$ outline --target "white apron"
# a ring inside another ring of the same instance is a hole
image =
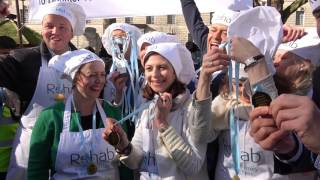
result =
[[[56,172],[51,179],[56,180],[73,180],[78,179],[111,180],[115,180],[119,179],[119,174],[118,165],[119,163],[116,152],[113,146],[109,145],[102,137],[102,135],[104,128],[95,129],[95,128],[83,131],[84,132],[70,132],[71,107],[72,97],[71,95],[67,100],[64,114],[63,125],[63,129],[60,135],[60,141],[58,147],[56,161],[55,166]],[[106,115],[99,102],[97,101],[97,106],[102,120],[106,120]],[[87,168],[93,162],[97,168],[97,172],[93,174],[89,173]],[[82,145],[85,145],[85,149],[81,150]],[[84,138],[82,140],[82,133]],[[105,126],[106,126],[105,122],[103,121]],[[94,115],[96,111],[94,110]]]
[[[253,139],[249,133],[250,130],[248,121],[239,120],[239,124],[240,156],[240,171],[239,175],[240,179],[253,180],[259,179],[260,180],[279,179],[278,175],[274,174],[273,171],[274,167],[273,152],[263,150],[259,145],[255,143]],[[217,166],[215,175],[216,179],[222,179],[231,180],[235,173],[233,168],[233,164],[231,152],[230,137],[230,130],[225,130],[220,133],[219,138],[219,153]],[[283,179],[288,179],[286,178],[280,178]]]
[[[171,172],[173,168],[177,171],[180,169],[176,165],[175,160],[170,157],[168,151],[161,140],[160,135],[157,129],[152,128],[154,120],[149,120],[153,115],[155,106],[151,104],[148,109],[143,111],[141,117],[141,122],[137,125],[142,127],[136,128],[142,131],[142,149],[144,154],[139,170],[140,175],[139,180],[159,180],[163,179],[172,180],[178,179],[181,180],[186,179],[186,176],[180,171],[175,174],[171,174],[167,176],[163,176],[168,172],[164,172],[168,168]],[[167,119],[169,124],[175,129],[177,133],[181,135],[185,140],[186,138],[185,134],[187,130],[187,122],[185,122],[186,114],[186,110],[183,106],[189,96],[189,94],[182,96],[183,98],[180,103],[177,110],[170,112]],[[174,100],[177,101],[177,99]]]
[[[272,151],[267,151],[262,149],[259,144],[255,143],[254,139],[249,135],[250,128],[249,121],[240,119],[239,124],[239,134],[240,156],[240,171],[239,175],[240,179],[247,180],[301,180],[299,179],[312,180],[312,173],[298,173],[287,175],[274,174],[274,157]],[[219,149],[218,160],[216,170],[215,179],[231,180],[235,173],[232,158],[231,152],[230,137],[230,130],[225,130],[220,133],[219,138]]]
[[[153,129],[152,126],[153,120],[148,120],[148,118],[145,118],[141,121],[143,121],[141,125],[146,127],[142,128],[143,135],[142,137],[143,143],[142,147],[144,155],[140,167],[140,180],[150,180],[148,179],[156,180],[160,180],[157,162],[156,159],[155,149],[157,136],[158,134],[157,129]]]
[[[42,58],[42,64],[39,72],[37,84],[34,94],[30,103],[21,118],[21,124],[16,133],[15,139],[13,143],[13,148],[11,154],[10,164],[8,169],[7,180],[22,180],[27,179],[27,170],[29,154],[30,142],[31,137],[32,129],[40,113],[43,109],[52,105],[56,102],[54,99],[55,94],[59,91],[59,87],[61,80],[60,81],[54,69],[48,68],[48,64],[46,60]],[[64,93],[66,97],[71,93],[72,89],[72,84],[68,81],[64,80],[62,85]]]

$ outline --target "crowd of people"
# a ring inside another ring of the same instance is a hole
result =
[[[147,179],[181,180],[194,179],[209,180],[232,179],[311,179],[320,176],[320,132],[319,109],[320,85],[317,77],[319,73],[319,45],[289,48],[290,44],[305,40],[309,41],[307,33],[301,28],[291,27],[282,23],[280,14],[272,7],[257,7],[239,12],[227,8],[218,10],[214,13],[209,26],[205,25],[194,0],[180,0],[185,22],[197,48],[201,53],[201,62],[194,62],[191,52],[175,35],[155,31],[142,34],[136,26],[124,23],[113,23],[107,27],[101,39],[104,48],[112,60],[111,68],[106,64],[106,60],[87,49],[77,49],[71,42],[72,38],[83,34],[86,24],[86,15],[83,7],[75,3],[65,2],[54,2],[42,9],[42,22],[41,35],[43,40],[40,46],[13,50],[9,55],[0,55],[0,180],[43,179],[106,179],[114,180]],[[320,36],[320,0],[309,1],[317,24],[317,32]],[[8,5],[0,0],[0,17],[8,15]]]

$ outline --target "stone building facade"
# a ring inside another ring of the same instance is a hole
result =
[[[184,19],[182,15],[168,15],[164,16],[131,17],[119,18],[108,20],[103,20],[101,19],[88,21],[87,27],[91,27],[90,28],[89,32],[94,33],[83,37],[76,37],[72,40],[74,44],[79,47],[83,47],[89,44],[91,45],[99,40],[93,38],[97,38],[96,34],[100,36],[102,35],[104,30],[110,23],[115,22],[125,22],[136,25],[140,28],[142,32],[146,32],[155,30],[165,32],[172,34],[176,34],[180,39],[182,43],[192,40],[188,31],[185,24]],[[311,10],[309,4],[305,4],[289,17],[287,24],[292,25],[304,27],[315,27],[315,21],[312,15]],[[19,3],[21,15],[22,20],[23,24],[39,32],[40,32],[40,25],[36,24],[28,23],[28,1],[20,0]],[[203,13],[202,16],[204,22],[208,25],[210,24],[211,14],[213,13]],[[11,12],[15,13],[16,12],[14,0],[8,0],[8,2],[11,6]],[[295,0],[285,0],[285,7],[294,1]]]

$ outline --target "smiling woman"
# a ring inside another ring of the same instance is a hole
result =
[[[158,43],[148,47],[144,59],[144,69],[146,84],[147,84],[143,90],[145,98],[149,101],[142,105],[147,107],[139,116],[135,133],[131,144],[122,129],[110,119],[108,121],[109,125],[104,132],[104,138],[109,141],[108,136],[113,132],[117,132],[122,141],[114,146],[121,157],[120,160],[127,166],[132,169],[138,169],[140,174],[140,179],[190,179],[193,175],[195,179],[207,179],[203,163],[205,158],[206,142],[202,141],[198,137],[199,132],[207,129],[208,125],[206,119],[211,117],[210,108],[210,96],[203,100],[197,100],[191,95],[186,86],[195,76],[195,72],[191,55],[184,45],[177,43]]]
[[[176,79],[176,77],[175,72],[172,66],[167,59],[157,53],[153,53],[152,55],[149,55],[148,61],[145,63],[144,68],[145,78],[148,82],[147,87],[149,86],[154,92],[158,93],[162,93],[167,92],[170,87]]]
[[[88,50],[82,49],[81,50],[69,51],[61,55],[57,55],[50,60],[49,67],[54,69],[62,74],[61,78],[65,78],[73,82],[73,87],[71,95],[67,98],[66,102],[59,102],[40,113],[39,119],[35,125],[32,135],[30,146],[30,152],[28,174],[28,179],[48,179],[51,175],[53,179],[86,179],[90,178],[99,180],[102,179],[119,179],[118,159],[114,148],[102,139],[100,136],[105,126],[105,120],[107,116],[115,118],[119,118],[119,109],[110,106],[109,104],[100,102],[98,98],[104,86],[106,73],[103,60]]]
[[[89,97],[93,98],[97,98],[104,87],[106,80],[106,75],[104,67],[104,63],[100,62],[94,62],[83,65],[82,66],[75,77],[74,81],[75,85],[75,87],[80,94],[84,97],[89,98]]]

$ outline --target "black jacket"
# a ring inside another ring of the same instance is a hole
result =
[[[35,91],[36,86],[41,64],[41,56],[48,61],[51,59],[51,55],[47,47],[43,41],[39,46],[35,47],[12,50],[9,55],[0,55],[0,87],[4,87],[17,93],[22,103],[22,113],[26,109],[30,102],[32,98]],[[71,50],[75,50],[76,48],[74,45],[70,44]]]
[[[314,102],[317,106],[319,109],[320,107],[320,66],[316,68],[316,69],[313,73],[312,83],[313,85],[313,96],[312,98]]]
[[[201,15],[194,1],[195,0],[180,0],[185,21],[188,29],[195,44],[198,46],[200,50],[202,55],[206,53],[207,49],[207,39],[209,31],[209,29],[202,20]]]

